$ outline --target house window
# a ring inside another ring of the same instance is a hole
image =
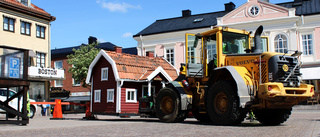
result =
[[[108,67],[106,68],[102,68],[101,71],[101,81],[107,81],[108,79]]]
[[[275,52],[283,53],[287,53],[288,51],[288,46],[286,45],[288,45],[287,41],[287,37],[285,35],[281,34],[280,34],[276,36],[274,40]]]
[[[28,35],[30,36],[30,31],[31,23],[26,22],[22,21],[21,22],[21,31],[20,29],[21,34]]]
[[[137,102],[137,90],[135,89],[126,89],[126,102],[135,103]]]
[[[15,19],[7,17],[4,17],[3,30],[7,31],[14,32],[14,27]]]
[[[302,35],[302,41],[303,51],[303,55],[312,55],[313,53],[313,46],[312,35],[310,34],[305,34],[307,35]]]
[[[21,3],[26,6],[28,6],[28,0],[21,0]]]
[[[63,61],[61,60],[59,61],[55,61],[55,69],[63,69]]]
[[[72,79],[73,84],[72,82],[73,86],[80,86],[81,82],[79,81],[74,80],[76,79]]]
[[[54,62],[55,68],[56,69],[62,69],[63,68],[62,63],[63,63],[61,59],[60,61],[56,61]],[[56,86],[57,87],[63,87],[63,80],[55,80]]]
[[[37,52],[37,67],[45,67],[45,55],[46,57],[45,53],[41,53]]]
[[[100,104],[101,96],[101,90],[94,90],[94,103],[99,102]]]
[[[166,57],[167,61],[171,63],[173,66],[174,64],[174,49],[166,49]]]
[[[45,31],[46,27],[38,25],[36,27],[36,37],[41,38],[45,38]]]
[[[55,87],[63,87],[63,80],[55,80]]]
[[[114,102],[114,89],[107,89],[107,102]]]
[[[142,97],[147,97],[148,95],[148,86],[147,85],[143,85],[142,88]],[[155,86],[151,86],[151,94],[155,92]],[[151,96],[150,94],[149,96]]]

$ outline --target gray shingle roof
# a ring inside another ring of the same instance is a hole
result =
[[[68,48],[52,49],[51,52],[51,58],[52,58],[55,59],[53,58],[66,57],[68,55],[73,53],[72,49],[75,48],[75,49],[79,49],[80,48],[81,44],[80,46],[66,47]],[[114,47],[117,46],[109,42],[105,42],[103,43],[99,43],[97,47],[97,48],[102,49],[109,51],[114,51]],[[136,55],[137,55],[137,51],[136,47],[132,47],[134,48],[124,48],[122,49],[123,53],[131,54]],[[87,44],[82,44],[82,45],[86,45]]]
[[[298,2],[294,2],[280,3],[276,5],[282,6],[288,8],[295,8],[296,10],[296,15],[300,16],[301,15],[308,15],[319,14],[320,12],[320,0],[295,0]]]
[[[218,12],[215,12],[202,14],[192,15],[188,17],[181,17],[158,20],[153,23],[152,24],[133,36],[134,37],[136,37],[140,35],[148,35],[161,33],[177,31],[191,29],[202,28],[206,27],[215,26],[217,23],[217,18],[225,15],[230,11],[222,11]],[[276,5],[282,6],[288,8],[296,8],[296,15],[306,15],[319,14],[320,12],[320,0],[294,0],[298,2],[292,2],[280,3]],[[204,19],[200,22],[194,22],[195,19],[200,19],[202,18]]]
[[[221,12],[216,12],[201,14],[193,15],[186,17],[169,18],[169,19],[158,20],[156,21],[152,24],[135,35],[132,37],[135,37],[141,35],[148,35],[160,33],[176,31],[191,29],[202,28],[206,27],[215,26],[217,23],[217,17],[221,17],[228,13],[229,12],[223,11],[219,11]],[[196,19],[202,19],[202,21],[195,22]]]

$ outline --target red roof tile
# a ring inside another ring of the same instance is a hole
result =
[[[160,66],[161,66],[172,79],[174,79],[178,76],[175,68],[162,58],[154,57],[156,58],[143,57],[135,55],[128,54],[122,53],[121,54],[109,51],[106,51],[109,56],[115,61],[116,66],[118,70],[119,77],[120,79],[141,80],[146,80],[147,77],[155,70]]]

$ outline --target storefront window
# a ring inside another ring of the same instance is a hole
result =
[[[43,101],[45,98],[45,83],[43,82],[30,82],[29,91],[28,89],[29,94],[29,98],[32,99],[36,100],[37,101]]]

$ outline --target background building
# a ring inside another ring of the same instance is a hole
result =
[[[40,101],[48,98],[49,88],[50,84],[49,81],[53,79],[61,79],[62,73],[64,73],[60,71],[56,73],[46,73],[47,71],[55,71],[49,68],[51,67],[50,60],[50,48],[51,50],[50,41],[50,22],[54,21],[56,18],[40,8],[31,3],[31,0],[0,0],[0,21],[3,25],[0,25],[0,36],[1,38],[0,45],[18,48],[25,49],[29,50],[29,57],[28,64],[29,66],[28,79],[31,80],[29,90],[30,98]]]

